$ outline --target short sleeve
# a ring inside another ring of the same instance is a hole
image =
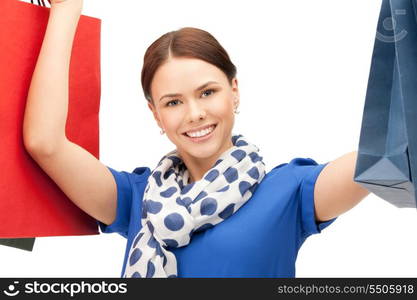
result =
[[[127,238],[131,215],[132,207],[134,205],[133,201],[136,194],[141,194],[137,187],[145,187],[144,182],[146,182],[150,172],[149,168],[145,167],[136,168],[132,173],[121,171],[117,171],[111,167],[107,167],[111,172],[115,180],[117,188],[117,206],[116,217],[112,224],[107,225],[99,221],[97,221],[102,233],[111,233],[116,232]],[[141,201],[135,204],[135,209],[141,209]]]
[[[321,222],[317,222],[315,219],[314,196],[314,187],[319,174],[328,163],[319,164],[311,158],[294,158],[289,164],[292,170],[299,181],[300,193],[300,211],[301,219],[302,235],[306,237],[312,234],[320,233],[325,228],[335,221],[337,217],[327,221]]]

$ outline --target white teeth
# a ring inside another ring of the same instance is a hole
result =
[[[206,135],[213,131],[214,127],[214,125],[206,129],[200,131],[194,132],[187,132],[186,134],[191,137],[201,137]]]

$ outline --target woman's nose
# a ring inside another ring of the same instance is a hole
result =
[[[205,108],[203,107],[204,106],[199,104],[195,101],[190,101],[188,107],[190,108],[188,109],[189,119],[191,121],[198,121],[205,118],[206,114]]]

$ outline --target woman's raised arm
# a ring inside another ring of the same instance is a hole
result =
[[[317,179],[314,191],[316,221],[326,221],[336,217],[351,209],[367,196],[370,192],[354,181],[354,172],[356,167],[357,151],[352,151],[332,161],[322,170]]]
[[[69,83],[69,69],[72,46],[77,26],[82,10],[83,0],[51,0],[51,8],[44,39],[32,79],[28,95],[23,126],[24,143],[28,152],[38,164],[73,202],[84,211],[96,219],[106,224],[112,223],[116,217],[117,195],[117,188],[113,176],[108,168],[86,150],[68,140],[65,131],[68,107]]]
[[[30,142],[30,146],[37,147],[42,147],[43,150],[49,150],[54,148],[56,143],[61,141],[65,134],[65,128],[68,108],[69,80],[69,69],[71,52],[76,29],[81,13],[83,0],[68,0],[63,2],[59,2],[52,0],[49,19],[42,46],[32,78],[28,94],[23,127],[23,134],[25,142]]]

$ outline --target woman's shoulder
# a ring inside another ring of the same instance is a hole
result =
[[[304,166],[315,166],[319,164],[314,160],[315,159],[309,158],[297,157],[292,159],[288,162],[282,163],[277,165],[273,168],[272,168],[270,172],[277,172],[280,168],[282,172],[282,169],[287,169],[298,168]]]
[[[136,167],[131,174],[137,178],[139,180],[144,180],[148,178],[151,173],[151,171],[149,167]]]
[[[311,158],[295,157],[290,160],[289,162],[281,163],[272,168],[267,174],[267,177],[272,178],[278,178],[282,176],[288,177],[289,176],[294,178],[298,181],[302,181],[305,177],[310,175],[313,173],[321,172],[319,171],[327,164],[320,164],[315,160]]]
[[[115,168],[107,166],[108,169],[110,170],[114,177],[118,185],[131,183],[135,183],[147,181],[151,173],[151,171],[149,167],[137,167],[132,171],[119,170]]]

